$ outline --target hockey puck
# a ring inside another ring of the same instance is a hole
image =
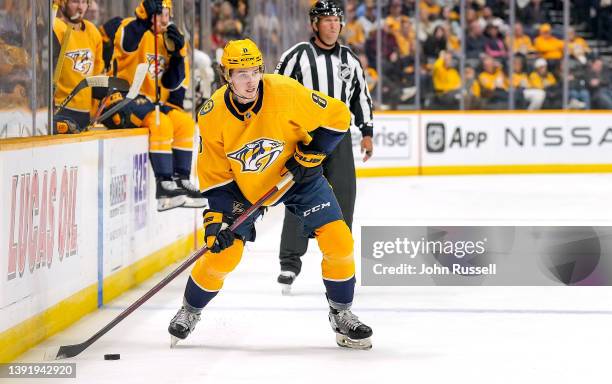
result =
[[[105,360],[119,360],[120,358],[120,354],[105,354],[104,357]]]

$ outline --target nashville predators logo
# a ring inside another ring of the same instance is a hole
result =
[[[261,172],[271,165],[279,156],[282,152],[285,144],[271,139],[261,138],[249,143],[248,143],[238,150],[227,155],[231,159],[235,160],[241,163],[242,168],[242,172]]]
[[[147,57],[148,69],[148,73],[151,78],[155,78],[156,74],[155,73],[155,54],[147,54],[146,57]],[[166,61],[166,59],[162,56],[158,56],[158,67],[157,76],[160,77],[163,73],[165,69]]]
[[[84,49],[80,50],[72,51],[65,54],[72,60],[73,64],[73,70],[84,75],[89,75],[93,67],[93,57],[92,52],[88,49]]]

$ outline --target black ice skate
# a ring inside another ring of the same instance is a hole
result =
[[[184,191],[180,188],[177,185],[174,181],[168,180],[164,180],[158,179],[156,186],[156,198],[158,202],[157,210],[160,212],[175,208],[180,207],[184,205],[186,201],[186,197],[184,195]]]
[[[336,335],[336,342],[341,347],[366,350],[372,348],[371,340],[370,338],[373,333],[371,328],[360,321],[357,316],[352,313],[349,309],[343,309],[339,310],[330,306],[329,318],[330,324]]]
[[[171,349],[177,344],[179,340],[184,340],[194,329],[197,323],[200,319],[200,311],[182,306],[169,324],[168,330],[171,335]]]
[[[190,182],[189,178],[179,177],[176,181],[177,186],[181,189],[186,199],[185,204],[181,207],[186,208],[203,208],[207,206],[207,199],[203,197],[199,189],[194,185]]]
[[[294,272],[290,271],[281,271],[277,279],[277,281],[281,286],[283,295],[289,295],[291,292],[291,286],[294,281],[295,281],[296,275]]]

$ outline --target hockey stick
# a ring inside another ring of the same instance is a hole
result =
[[[72,27],[66,23],[66,30],[62,39],[60,50],[58,57],[58,60],[55,67],[53,78],[53,96],[52,100],[54,99],[57,91],[57,84],[62,71],[63,66],[65,59],[65,55],[67,47],[72,31]]]
[[[131,86],[127,94],[124,99],[116,104],[108,110],[101,115],[98,119],[94,119],[90,122],[89,126],[100,121],[104,121],[123,108],[139,95],[140,89],[145,78],[148,70],[148,64],[142,63],[137,66]]]
[[[70,101],[82,90],[86,88],[112,88],[117,91],[123,92],[127,92],[130,88],[129,84],[126,80],[114,77],[102,75],[91,76],[84,79],[79,82],[70,93],[56,108],[54,114],[58,113],[65,108]]]
[[[174,279],[184,271],[204,254],[208,251],[207,245],[203,247],[193,253],[178,267],[122,312],[109,323],[84,342],[73,345],[67,345],[51,349],[45,354],[46,360],[55,360],[74,357],[82,352],[133,312]],[[283,178],[242,214],[241,214],[229,228],[232,232],[238,227],[266,202],[270,198],[277,192],[286,186],[292,179],[292,174],[287,172]]]
[[[154,34],[155,44],[154,48],[155,58],[155,92],[156,96],[155,97],[155,118],[156,128],[159,129],[160,121],[160,104],[159,106],[160,98],[160,92],[158,76],[159,57],[158,56],[159,51],[158,50],[158,27],[157,23],[158,17],[155,13],[153,17],[154,29]]]

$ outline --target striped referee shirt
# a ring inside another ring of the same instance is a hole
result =
[[[352,114],[352,123],[359,128],[363,136],[373,136],[373,129],[372,102],[367,85],[365,75],[359,60],[349,47],[337,43],[331,50],[324,50],[317,46],[313,38],[308,42],[301,42],[284,52],[279,63],[276,68],[275,72],[295,79],[308,88],[319,91],[346,103]]]

